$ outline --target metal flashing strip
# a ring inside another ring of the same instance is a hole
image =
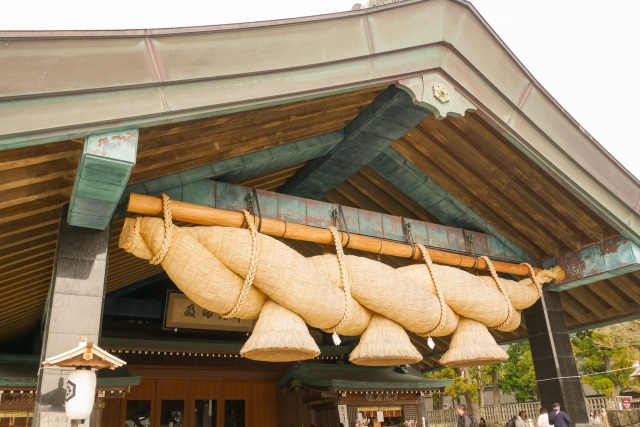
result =
[[[640,246],[625,237],[617,236],[596,244],[575,251],[567,252],[556,258],[545,262],[543,267],[550,268],[558,264],[566,273],[565,279],[562,283],[549,285],[545,289],[553,291],[561,291],[596,282],[612,277],[629,273],[640,270]]]
[[[138,134],[138,129],[130,129],[125,131],[96,135],[92,135],[86,138],[82,155],[80,160],[69,207],[68,222],[71,225],[102,230],[106,229],[110,223],[117,205],[124,191],[136,161]]]

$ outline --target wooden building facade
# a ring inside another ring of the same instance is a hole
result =
[[[276,386],[292,366],[242,360],[238,354],[249,333],[241,329],[168,325],[168,293],[179,291],[159,266],[133,256],[117,246],[130,194],[169,195],[172,200],[236,211],[247,207],[247,195],[256,190],[264,218],[326,228],[334,223],[332,212],[342,208],[350,233],[407,244],[406,224],[411,222],[414,241],[460,257],[458,267],[473,273],[482,254],[501,262],[563,268],[566,280],[546,285],[538,303],[523,312],[523,322],[513,332],[490,331],[498,344],[530,339],[543,405],[560,400],[579,423],[587,417],[567,333],[640,316],[640,184],[575,121],[531,75],[467,0],[407,0],[386,5],[331,15],[260,23],[176,29],[76,32],[0,32],[0,353],[39,354],[41,360],[72,348],[82,335],[127,361],[128,375],[142,379],[123,399],[107,400],[102,412],[103,426],[147,422],[154,426],[225,426],[334,427],[338,402],[357,408],[373,407],[356,395],[326,396],[340,389],[284,393]],[[38,369],[34,425],[52,425],[60,410],[39,398],[55,389],[68,370]],[[311,328],[326,364],[346,361],[359,338],[350,336],[334,347],[330,334]],[[435,350],[418,334],[409,338],[423,357],[419,370],[436,369],[451,337],[434,337]],[[285,243],[304,256],[323,254],[322,245],[285,239]],[[408,264],[408,259],[355,252],[396,268]],[[303,398],[318,402],[308,419],[301,412]],[[416,388],[410,398],[418,402],[421,389]]]

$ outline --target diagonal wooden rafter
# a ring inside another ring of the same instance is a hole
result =
[[[345,127],[345,137],[328,155],[310,161],[278,190],[283,193],[306,198],[319,199],[360,170],[394,142],[430,114],[428,110],[415,105],[407,92],[394,86],[390,86],[375,99],[373,103],[362,110],[359,115]]]

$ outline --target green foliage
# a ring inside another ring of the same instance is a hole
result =
[[[477,402],[478,398],[478,394],[476,386],[466,377],[456,376],[453,380],[451,385],[445,388],[445,393],[451,396],[455,399],[459,399],[463,396],[467,397],[473,402]]]
[[[605,328],[578,332],[571,342],[575,356],[578,360],[578,368],[583,376],[581,381],[592,386],[596,391],[610,398],[620,393],[621,390],[638,390],[639,388],[629,375],[631,370],[623,369],[631,367],[634,360],[638,359],[640,355],[637,347],[633,345],[616,345],[617,337],[613,334],[609,334],[612,328]],[[603,373],[599,375],[589,375],[589,374]]]
[[[443,368],[436,371],[429,372],[422,375],[424,378],[435,379],[453,379],[459,376],[458,371],[453,368]]]
[[[510,358],[501,364],[501,375],[497,382],[499,387],[505,394],[509,394],[513,393],[518,403],[537,399],[537,382],[528,340],[511,345],[507,353]]]

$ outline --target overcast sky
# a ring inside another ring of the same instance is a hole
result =
[[[640,137],[635,125],[640,118],[634,111],[640,98],[640,0],[611,0],[604,2],[585,0],[471,0],[475,7],[503,40],[546,89],[587,131],[636,176],[640,178]],[[172,3],[146,0],[111,0],[107,2],[95,2],[83,0],[12,0],[4,2],[0,18],[0,30],[111,29],[158,28],[221,24],[304,16],[350,10],[356,0],[250,0],[220,1],[182,0]]]

